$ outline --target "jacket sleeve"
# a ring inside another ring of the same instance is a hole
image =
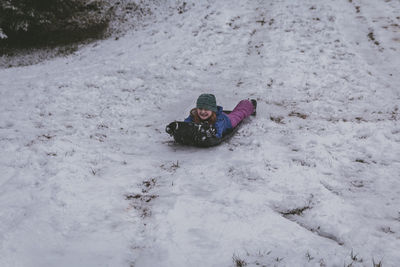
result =
[[[193,119],[191,115],[188,116],[190,117],[188,117],[183,121],[186,122],[193,122]]]
[[[216,133],[216,137],[218,138],[222,138],[223,134],[229,127],[224,119],[220,118],[222,119],[220,119],[215,123]]]
[[[232,128],[232,126],[230,122],[230,120],[226,115],[222,114],[221,116],[218,116],[218,119],[216,123],[215,122],[216,133],[216,137],[221,138],[222,138],[223,135],[225,131]]]
[[[218,125],[219,124],[214,125],[216,126],[216,137],[218,138],[222,138],[223,130],[224,132],[223,127],[218,126]]]

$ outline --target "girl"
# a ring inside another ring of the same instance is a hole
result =
[[[221,138],[226,131],[235,127],[244,119],[251,115],[255,115],[257,102],[253,98],[250,102],[250,100],[244,100],[240,101],[230,114],[225,114],[222,107],[217,105],[215,96],[212,94],[201,94],[198,98],[196,104],[196,108],[192,109],[190,113],[189,117],[184,120],[186,122],[194,122],[199,124],[205,122],[206,122],[210,125],[215,127],[216,131],[216,137]]]

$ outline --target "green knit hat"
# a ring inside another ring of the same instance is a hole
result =
[[[198,97],[196,105],[197,108],[206,109],[215,112],[217,112],[216,98],[215,97],[213,94],[202,94]]]

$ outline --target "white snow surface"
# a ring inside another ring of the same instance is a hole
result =
[[[314,0],[176,1],[162,2],[141,25],[117,40],[109,39],[87,45],[68,57],[55,58],[30,66],[0,69],[0,254],[0,267],[86,266],[319,266],[400,266],[400,228],[400,2],[396,0]],[[202,149],[176,145],[164,130],[170,121],[185,119],[198,95],[204,92],[215,93],[218,104],[231,110],[239,100],[249,98],[258,99],[257,117],[248,118],[233,138],[217,147]]]

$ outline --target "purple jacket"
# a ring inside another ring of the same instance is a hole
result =
[[[221,138],[224,132],[227,130],[232,128],[232,125],[230,120],[228,116],[224,113],[223,112],[223,108],[220,106],[218,106],[216,116],[217,116],[217,120],[214,126],[216,129],[216,136],[219,138]],[[193,122],[193,118],[192,115],[190,115],[183,121],[188,122]]]

